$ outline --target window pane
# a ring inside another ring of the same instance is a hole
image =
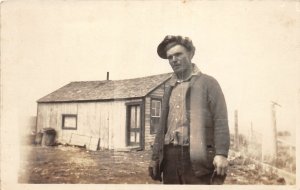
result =
[[[158,126],[160,118],[158,117],[152,117],[151,120],[151,124],[153,128],[154,133],[156,133],[158,129],[159,124]]]
[[[130,142],[133,143],[139,143],[140,141],[140,133],[138,132],[131,132],[130,135]]]
[[[75,117],[66,117],[65,120],[65,127],[75,127],[76,125],[76,121]]]
[[[155,107],[152,107],[151,110],[151,116],[155,116],[155,109],[156,111]]]
[[[160,119],[156,117],[152,117],[151,120],[151,124],[154,125],[158,124],[158,122],[156,122]]]
[[[155,100],[152,100],[151,105],[152,108],[155,108]]]
[[[131,106],[131,118],[129,119],[131,119],[130,123],[130,127],[133,128],[137,127],[136,126],[136,113],[135,106]]]
[[[154,116],[159,117],[160,115],[161,105],[161,101],[159,100],[152,100],[151,105],[151,116]]]
[[[136,106],[136,128],[140,128],[140,106]]]
[[[160,116],[161,104],[161,103],[159,100],[156,105],[156,116]]]
[[[130,142],[135,142],[135,132],[131,132],[130,135]]]
[[[140,133],[138,131],[136,134],[136,141],[134,142],[139,143],[140,141]]]
[[[154,105],[153,109],[155,110],[153,116],[157,116],[157,101],[154,101]]]

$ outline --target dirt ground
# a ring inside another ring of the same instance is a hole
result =
[[[149,177],[147,168],[149,163],[151,153],[148,151],[139,151],[121,152],[105,150],[97,151],[88,151],[83,148],[62,145],[58,146],[49,147],[33,146],[24,146],[21,155],[22,160],[19,172],[19,183],[46,184],[51,183],[55,183],[59,184],[64,183],[75,184],[79,183],[84,184],[158,184],[159,182],[154,181]],[[285,184],[284,179],[273,174],[269,174],[262,172],[253,164],[245,162],[245,159],[238,157],[233,157],[229,156],[230,165],[225,184]]]

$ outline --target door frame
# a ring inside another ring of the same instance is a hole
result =
[[[127,102],[125,103],[126,107],[126,142],[126,146],[128,147],[132,146],[130,144],[129,134],[130,132],[129,127],[130,129],[130,111],[132,110],[128,109],[132,106],[140,106],[140,137],[139,147],[142,149],[144,149],[144,145],[145,137],[144,133],[145,129],[145,116],[144,101],[140,100],[142,101],[137,101]]]

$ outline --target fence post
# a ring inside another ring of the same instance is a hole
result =
[[[271,126],[269,129],[269,134],[265,134],[268,135],[269,139],[265,139],[263,140],[265,141],[267,140],[267,142],[263,142],[265,145],[265,146],[263,149],[263,156],[264,160],[276,166],[277,156],[277,134],[276,117],[276,113],[275,106],[281,106],[277,103],[272,101],[271,104]]]
[[[239,111],[235,110],[235,115],[234,113],[235,121],[235,132],[234,141],[235,149],[238,150],[239,150],[239,141],[238,126],[238,112]]]
[[[272,123],[273,133],[274,143],[273,141],[274,145],[273,144],[274,148],[274,159],[276,165],[277,155],[278,157],[277,153],[278,155],[277,140],[277,128],[276,115],[276,111],[275,106],[281,106],[278,103],[274,102],[273,101],[271,106],[272,118]]]

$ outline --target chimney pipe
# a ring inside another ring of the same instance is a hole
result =
[[[107,80],[109,80],[109,72],[107,72]]]

